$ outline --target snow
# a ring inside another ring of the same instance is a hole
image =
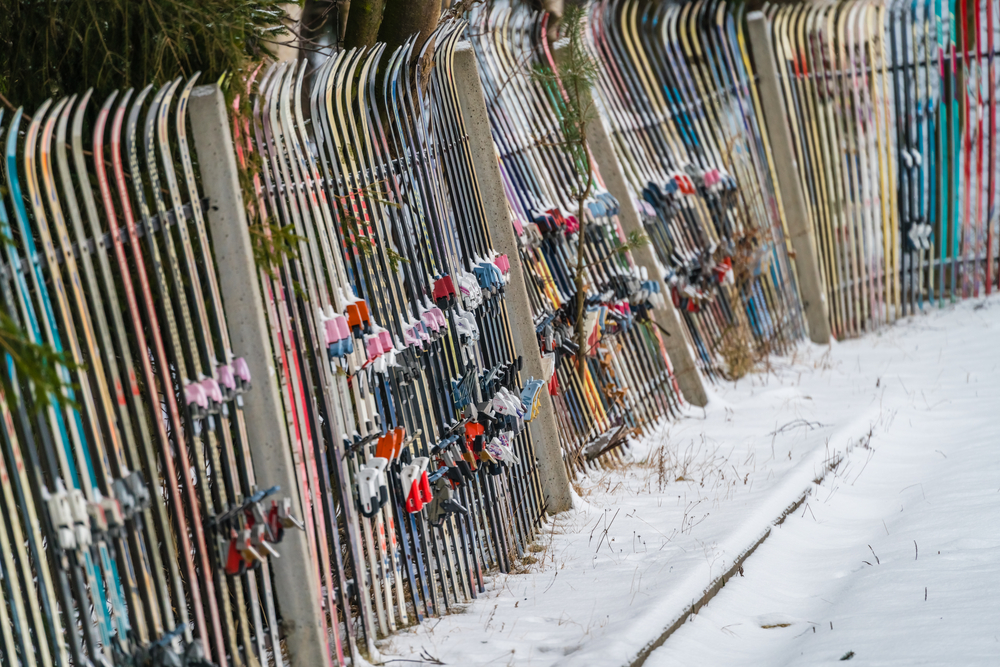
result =
[[[676,423],[665,423],[630,448],[631,465],[591,473],[578,484],[575,509],[551,520],[535,547],[537,562],[522,573],[490,577],[487,593],[460,612],[401,632],[380,646],[384,660],[438,661],[451,665],[628,665],[677,621],[735,561],[764,539],[720,593],[649,655],[645,665],[826,664],[849,654],[860,664],[1000,664],[1000,470],[996,447],[1000,406],[1000,298],[963,303],[913,318],[860,339],[822,348],[803,344],[792,358],[772,358],[768,368],[735,384],[718,385],[706,410],[692,409]],[[806,492],[805,501],[778,525],[774,525]]]

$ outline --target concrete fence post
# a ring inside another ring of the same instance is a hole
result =
[[[747,15],[750,45],[758,78],[763,117],[770,139],[790,240],[795,254],[795,263],[799,290],[811,341],[824,345],[830,342],[829,306],[825,293],[813,227],[802,188],[791,132],[788,124],[784,98],[779,83],[777,64],[771,44],[770,25],[762,12],[754,11]]]
[[[491,132],[485,97],[474,52],[466,41],[455,49],[454,72],[463,118],[469,135],[469,146],[482,197],[491,236],[497,252],[508,255],[511,268],[511,279],[505,291],[514,342],[523,359],[522,374],[540,379],[545,378],[516,238],[510,218],[508,205]],[[552,514],[572,508],[572,495],[567,470],[563,460],[556,419],[551,399],[544,398],[539,413],[529,424],[547,511]]]
[[[195,87],[189,101],[189,111],[204,193],[211,201],[207,219],[212,240],[219,282],[234,352],[248,361],[254,388],[244,396],[246,423],[258,486],[262,488],[279,485],[283,495],[291,498],[296,516],[303,516],[298,501],[297,478],[285,427],[285,421],[260,287],[240,188],[231,132],[223,94],[217,85]],[[274,588],[280,610],[286,646],[293,665],[307,667],[330,664],[327,639],[322,633],[320,595],[316,566],[311,559],[305,532],[288,530],[280,547],[280,559],[273,559]]]

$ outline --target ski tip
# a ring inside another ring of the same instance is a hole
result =
[[[89,87],[80,98],[77,104],[78,111],[86,108],[93,93],[93,87]]]
[[[165,114],[168,112],[171,101],[176,92],[177,89],[183,78],[178,76],[163,87],[167,90],[166,91],[161,108],[161,113]]]
[[[186,93],[192,89],[196,84],[202,73],[200,70],[193,73],[186,83],[184,87],[184,93]],[[224,72],[217,83],[221,86],[222,79],[230,74],[228,71]],[[254,72],[254,75],[259,70],[259,66]]]
[[[134,88],[128,88],[122,95],[118,105],[119,109],[123,110],[127,107],[128,103],[132,96],[134,92]]]
[[[102,107],[101,111],[105,113],[109,111],[112,105],[118,94],[118,90],[113,90],[109,95],[105,101]]]
[[[141,90],[136,98],[135,103],[137,106],[141,106],[145,99],[153,88],[153,84],[149,84]]]

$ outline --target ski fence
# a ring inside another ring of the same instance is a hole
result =
[[[991,292],[997,281],[996,141],[996,71],[993,48],[998,8],[993,2],[959,2],[946,2],[894,2],[876,3],[836,3],[820,6],[797,4],[764,8],[787,122],[791,130],[802,192],[818,247],[833,332],[839,336],[857,335],[909,314]]]
[[[789,352],[799,340],[858,335],[923,309],[991,291],[995,282],[993,5],[981,2],[959,23],[946,3],[863,2],[765,5],[600,0],[589,4],[579,35],[554,41],[550,15],[507,3],[479,3],[462,19],[444,19],[430,40],[267,64],[210,86],[194,75],[155,86],[54,99],[33,110],[0,111],[3,188],[0,199],[0,319],[8,361],[0,388],[0,645],[3,665],[315,665],[380,661],[378,642],[406,626],[454,611],[484,592],[484,578],[529,559],[546,514],[569,508],[574,475],[616,461],[631,437],[705,399],[704,384],[744,373],[767,354]],[[582,97],[570,86],[582,77],[594,84]]]

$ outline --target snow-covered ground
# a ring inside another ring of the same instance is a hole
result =
[[[576,508],[550,521],[528,572],[491,577],[486,594],[459,613],[404,631],[382,646],[383,659],[463,665],[628,665],[769,530],[770,535],[715,598],[650,655],[645,665],[822,664],[850,656],[864,664],[1000,665],[1000,381],[1000,299],[992,298],[913,318],[862,339],[825,348],[803,345],[793,358],[774,358],[768,370],[716,389],[707,410],[696,409],[634,445],[631,466],[594,473],[579,482]],[[777,528],[772,523],[808,489],[806,501]],[[833,463],[840,463],[816,485]]]

